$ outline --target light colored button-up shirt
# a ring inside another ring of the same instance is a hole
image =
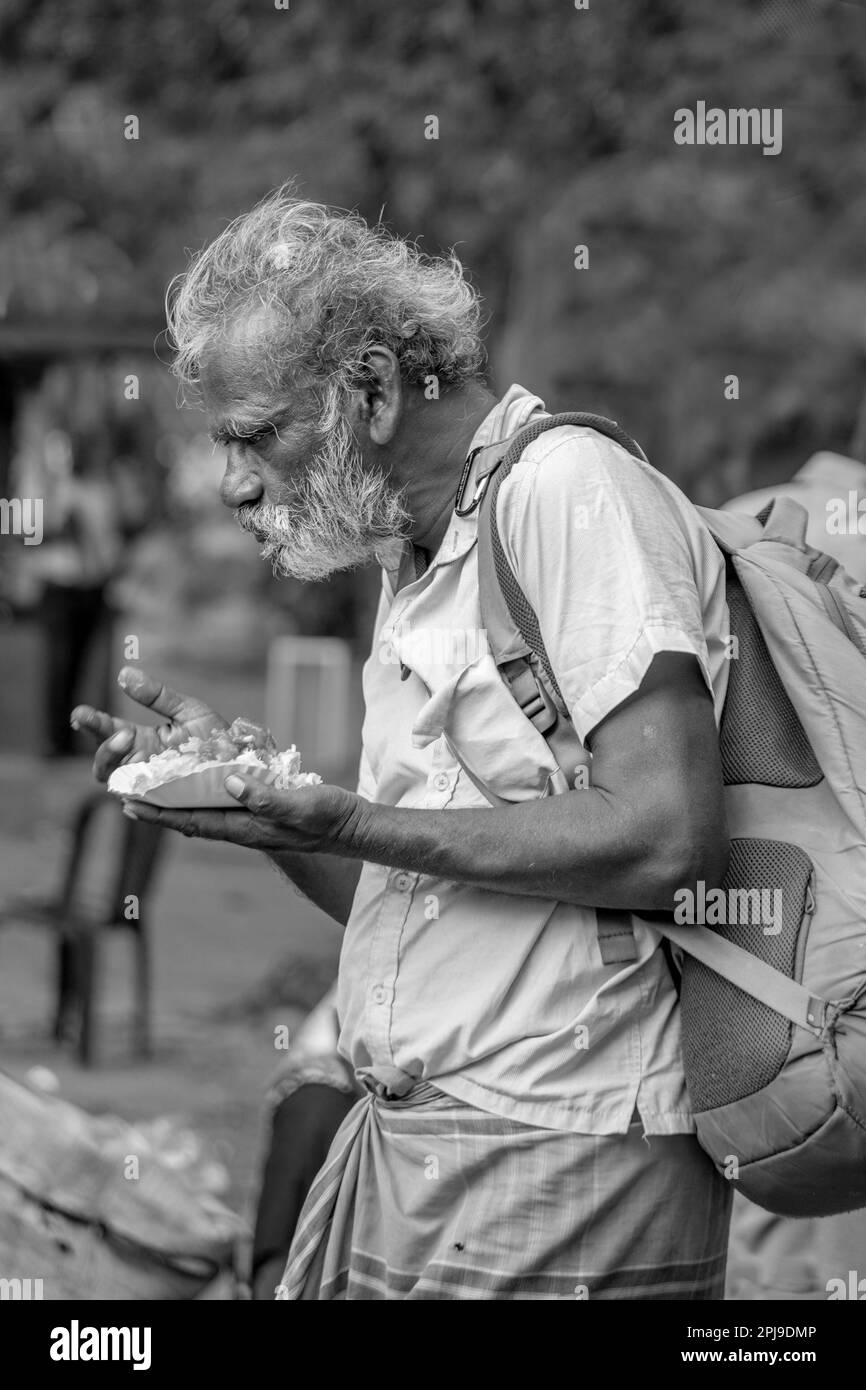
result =
[[[421,1078],[484,1111],[541,1127],[593,1134],[625,1133],[636,1107],[648,1134],[687,1132],[693,1127],[682,1070],[677,999],[656,931],[634,920],[638,959],[628,964],[602,964],[593,910],[547,899],[485,890],[419,873],[364,864],[345,934],[339,973],[340,1049],[369,1086],[400,1094]],[[548,654],[580,740],[638,686],[656,652],[694,653],[712,694],[718,721],[726,690],[728,621],[722,558],[698,515],[672,482],[593,431],[570,427],[545,433],[532,443],[501,487],[498,512],[503,543],[539,619]],[[364,670],[365,715],[359,793],[372,801],[400,807],[448,810],[490,805],[460,766],[454,748],[489,789],[511,801],[543,797],[557,764],[546,742],[520,711],[496,671],[480,624],[475,515],[454,516],[428,571],[395,592],[394,575],[385,573],[371,652]],[[542,400],[513,385],[476,432],[471,448],[505,439],[543,408]]]

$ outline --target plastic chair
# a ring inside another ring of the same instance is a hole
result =
[[[151,967],[146,905],[162,844],[163,828],[124,818],[119,803],[102,791],[90,792],[77,806],[72,825],[72,835],[59,890],[52,899],[17,898],[0,907],[0,926],[13,922],[49,928],[57,934],[57,969],[53,1035],[60,1042],[67,1037],[69,1020],[77,1013],[79,1058],[83,1066],[92,1066],[95,1052],[95,991],[99,941],[102,931],[126,929],[133,934],[135,950],[135,999],[133,1023],[134,1051],[141,1058],[151,1054]],[[110,820],[121,831],[117,864],[104,905],[87,904],[83,879],[86,858],[101,822]],[[137,916],[127,916],[127,904],[135,897]]]

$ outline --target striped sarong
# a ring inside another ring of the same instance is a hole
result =
[[[638,1122],[623,1136],[578,1135],[528,1126],[483,1112],[422,1083],[398,1101],[364,1096],[346,1117],[304,1204],[277,1297],[290,1300],[377,1299],[491,1300],[502,1299],[710,1300],[723,1297],[731,1191],[691,1135],[645,1137]]]

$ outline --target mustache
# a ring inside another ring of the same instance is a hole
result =
[[[318,509],[306,505],[300,500],[275,504],[263,502],[242,504],[235,512],[237,524],[263,544],[279,538],[288,545],[296,529],[311,521],[321,524],[322,518],[315,514]],[[397,496],[393,493],[382,506],[382,498],[375,498],[380,504],[378,513],[365,507],[363,495],[354,499],[356,505],[344,509],[332,508],[329,519],[334,527],[354,536],[364,535],[370,541],[387,541],[395,538],[395,534],[404,539],[406,514]]]
[[[349,448],[342,450],[333,449],[318,457],[291,497],[277,503],[261,501],[244,503],[235,513],[239,527],[253,535],[262,547],[262,558],[271,561],[276,575],[318,581],[336,572],[369,564],[382,553],[391,558],[409,535],[411,522],[400,495],[378,475],[367,471],[356,454]]]
[[[236,521],[241,528],[250,533],[260,542],[264,542],[276,531],[286,530],[295,520],[301,519],[302,510],[296,507],[290,508],[289,503],[273,504],[261,502],[257,503],[248,502],[241,505],[235,512]]]

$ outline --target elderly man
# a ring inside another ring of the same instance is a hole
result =
[[[708,1299],[722,1296],[730,1191],[697,1146],[681,1066],[677,997],[656,931],[634,918],[634,959],[604,963],[594,909],[669,910],[677,887],[722,880],[728,853],[717,730],[726,684],[727,613],[722,559],[698,516],[671,482],[591,429],[558,428],[536,439],[500,488],[498,516],[504,544],[536,613],[566,707],[591,765],[591,785],[548,796],[547,744],[516,706],[481,643],[475,514],[457,515],[454,498],[468,456],[541,415],[544,402],[516,385],[498,400],[483,382],[478,300],[455,259],[433,259],[359,218],[296,199],[283,189],[226,229],[180,280],[170,306],[178,375],[197,392],[227,461],[221,496],[279,572],[310,580],[377,560],[383,569],[381,602],[364,681],[366,713],[358,794],[327,785],[279,794],[245,778],[227,778],[237,811],[166,812],[135,803],[136,816],[190,834],[262,849],[300,890],[346,926],[339,978],[340,1048],[367,1092],[343,1122],[302,1212],[279,1294],[282,1298],[503,1298]],[[141,672],[122,672],[123,689],[167,721],[158,729],[136,727],[89,710],[75,712],[102,739],[96,775],[220,722],[206,705],[171,692]],[[490,806],[485,785],[510,804]]]

